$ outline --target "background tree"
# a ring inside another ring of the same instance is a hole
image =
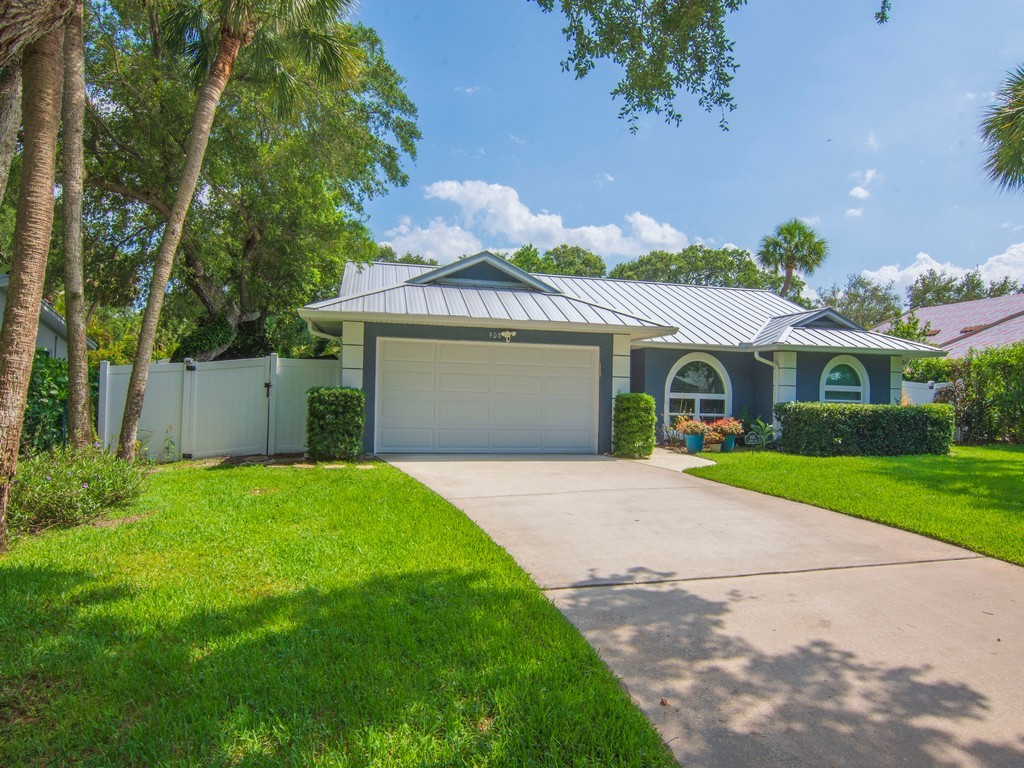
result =
[[[901,315],[903,310],[899,295],[894,288],[894,282],[879,284],[861,275],[852,274],[848,276],[845,286],[834,284],[828,289],[819,289],[819,306],[831,307],[847,317],[867,328],[871,328]]]
[[[396,255],[394,249],[389,245],[379,243],[377,255],[375,256],[374,261],[379,262],[412,264],[428,266],[439,266],[436,259],[428,258],[411,252],[407,252],[401,256]]]
[[[313,0],[301,3],[290,0],[233,0],[208,4],[181,0],[165,22],[166,43],[189,56],[194,72],[202,78],[184,158],[184,164],[156,258],[126,400],[117,455],[125,460],[133,458],[152,352],[165,291],[181,239],[188,210],[195,194],[217,107],[243,47],[253,48],[253,68],[263,81],[275,83],[274,97],[281,106],[297,96],[287,65],[303,65],[317,70],[322,79],[339,83],[352,81],[358,55],[344,34],[340,16],[348,9],[347,0]]]
[[[829,252],[827,241],[820,237],[814,229],[799,219],[794,218],[779,225],[773,233],[762,238],[757,256],[760,263],[766,269],[784,272],[785,278],[779,294],[787,298],[793,283],[794,276],[799,271],[809,276],[827,259]]]
[[[522,246],[511,254],[508,258],[508,261],[517,267],[527,272],[534,273],[539,273],[543,271],[544,263],[539,251],[531,242]]]
[[[515,251],[508,257],[508,261],[523,270],[531,273],[578,276],[600,277],[606,273],[606,264],[601,257],[586,249],[579,246],[564,244],[556,246],[548,250],[542,255],[533,244],[526,244]]]
[[[735,248],[712,249],[700,244],[693,244],[680,252],[654,251],[630,261],[621,263],[608,272],[611,278],[725,287],[739,287],[779,291],[784,279],[774,272],[761,269],[748,251]],[[794,291],[798,296],[804,285],[797,275],[793,284]]]
[[[0,330],[0,551],[6,544],[6,512],[10,483],[16,470],[28,387],[38,328],[38,319],[54,212],[53,193],[62,85],[62,29],[57,27],[26,47],[22,63],[23,91],[22,111],[24,128],[23,159],[7,301]]]
[[[1022,288],[1019,283],[1007,277],[986,284],[979,271],[975,270],[967,273],[961,277],[941,271],[932,269],[917,277],[907,289],[906,293],[908,305],[912,308],[935,306],[995,297],[1022,292]]]

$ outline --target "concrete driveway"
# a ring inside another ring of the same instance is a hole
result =
[[[524,567],[609,664],[685,766],[866,766],[1024,766],[1024,569],[905,532],[818,509],[708,482],[648,463],[579,456],[546,457],[392,456],[387,460],[461,508]]]

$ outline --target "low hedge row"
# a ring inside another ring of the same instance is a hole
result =
[[[315,387],[308,390],[307,397],[307,454],[314,460],[356,459],[362,452],[365,418],[365,396],[362,390],[337,387]]]
[[[655,432],[656,420],[654,399],[649,395],[642,393],[619,393],[615,399],[613,422],[612,451],[615,456],[623,458],[646,458],[652,454],[655,443]]]
[[[915,454],[947,454],[953,445],[954,414],[951,406],[938,404],[911,406],[842,404],[801,402],[776,404],[775,414],[781,426],[781,448],[784,452],[814,456],[889,456]]]

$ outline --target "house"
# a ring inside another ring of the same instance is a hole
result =
[[[914,313],[923,326],[927,325],[930,329],[927,334],[929,342],[947,351],[949,358],[959,358],[965,356],[970,349],[980,349],[1024,341],[1024,293],[962,302],[951,304],[917,308]],[[875,329],[882,332],[888,329],[888,322]]]
[[[41,302],[36,347],[46,350],[52,358],[67,359],[67,328],[63,317],[47,302]],[[0,277],[0,323],[6,306],[9,276],[3,273]],[[96,349],[97,345],[90,340],[86,340],[90,349]]]
[[[679,414],[694,413],[704,420],[729,415],[770,418],[775,402],[801,400],[870,403],[900,402],[903,358],[943,355],[929,345],[870,332],[830,309],[806,310],[768,291],[528,274],[487,251],[441,267],[379,263],[346,268],[339,296],[298,310],[314,335],[342,341],[341,384],[366,391],[366,452],[558,452],[601,453],[610,451],[613,398],[620,391],[649,392],[656,401],[659,425],[671,424]]]

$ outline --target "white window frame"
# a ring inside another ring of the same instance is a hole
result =
[[[870,403],[870,379],[864,365],[855,357],[848,355],[839,355],[831,359],[825,366],[821,375],[819,386],[819,401],[824,402],[854,404],[865,404]],[[834,391],[859,392],[861,397],[858,401],[850,400],[835,400],[826,398],[826,382],[829,375],[834,368],[844,364],[850,366],[859,376],[861,383],[861,387],[841,386],[837,385],[829,386],[827,388]]]
[[[711,366],[720,377],[724,388],[724,395],[703,395],[695,393],[683,395],[683,397],[691,397],[697,400],[697,412],[693,415],[700,419],[700,399],[704,398],[718,400],[724,400],[724,413],[720,415],[716,414],[707,414],[708,417],[720,418],[730,416],[732,412],[732,389],[731,380],[726,369],[718,359],[709,354],[701,352],[692,352],[679,359],[670,370],[665,383],[664,412],[664,423],[667,428],[672,428],[674,418],[682,414],[671,413],[672,383],[677,373],[684,367],[693,362],[703,362]]]

